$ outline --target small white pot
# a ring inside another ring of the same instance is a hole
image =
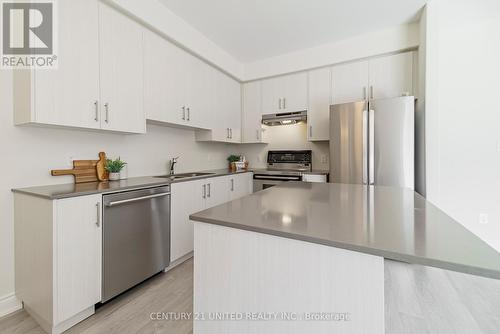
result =
[[[120,172],[120,179],[123,180],[127,179],[128,177],[128,169],[126,164]]]
[[[109,180],[112,181],[120,180],[120,173],[111,173],[110,171],[109,176]]]

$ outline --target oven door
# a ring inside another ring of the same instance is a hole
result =
[[[258,174],[254,174],[253,179],[253,191],[255,192],[266,189],[273,186],[277,185],[283,182],[292,181],[301,181],[301,176],[297,175],[276,175]]]

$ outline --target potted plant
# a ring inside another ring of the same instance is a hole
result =
[[[233,171],[236,171],[236,166],[235,162],[240,161],[240,156],[236,155],[230,155],[227,159],[229,163],[229,169]]]
[[[109,180],[120,180],[120,171],[125,167],[126,163],[126,162],[122,161],[119,156],[119,158],[115,159],[116,160],[108,159],[106,161],[105,169],[108,171],[109,175]]]

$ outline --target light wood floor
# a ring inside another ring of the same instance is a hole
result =
[[[416,266],[390,261],[385,261],[385,295],[386,333],[391,334],[414,333],[418,334],[433,333],[445,334],[450,333],[472,334],[477,333],[500,333],[500,281],[426,267]],[[66,332],[91,334],[112,333],[132,334],[137,333],[160,333],[177,334],[192,333],[192,321],[150,321],[150,312],[192,312],[193,261],[190,260],[167,273],[158,275],[101,307],[97,310],[96,314]],[[25,311],[20,311],[0,319],[0,334],[44,334],[42,330]]]

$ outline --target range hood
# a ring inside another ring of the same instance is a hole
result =
[[[299,112],[289,112],[273,114],[268,114],[262,115],[262,124],[270,126],[285,125],[293,124],[307,120],[307,111],[301,111]]]

